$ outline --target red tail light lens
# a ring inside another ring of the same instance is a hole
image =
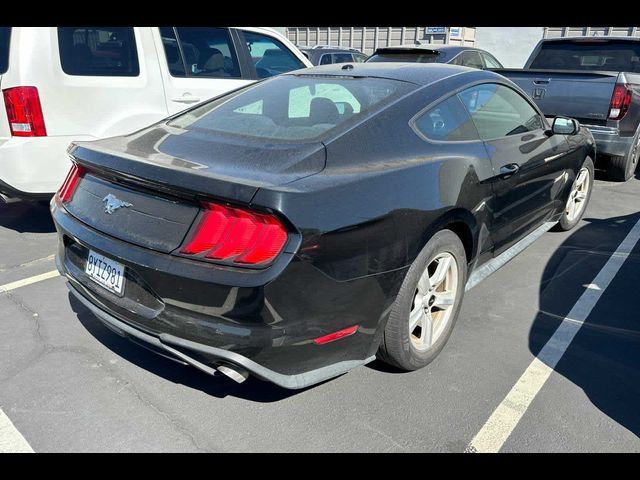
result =
[[[627,112],[631,102],[632,90],[625,84],[615,84],[610,106],[609,118],[613,120],[619,120],[623,118]]]
[[[73,163],[73,164],[66,178],[58,192],[59,197],[63,203],[68,202],[71,198],[76,187],[81,177],[85,170],[82,166]]]
[[[180,253],[239,264],[258,265],[269,263],[280,253],[287,240],[287,232],[281,222],[271,215],[257,213],[242,209],[210,203],[204,203],[205,211],[200,222],[193,232],[187,244],[181,248]]]
[[[32,137],[45,136],[47,135],[37,87],[16,87],[7,89],[3,91],[5,106],[12,136]]]

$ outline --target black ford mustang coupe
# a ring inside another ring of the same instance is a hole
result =
[[[75,144],[69,150],[74,166],[50,205],[59,236],[58,269],[68,279],[69,291],[111,329],[163,354],[211,374],[220,371],[240,382],[250,374],[287,388],[301,388],[338,375],[377,357],[406,371],[424,367],[441,351],[453,328],[465,291],[549,228],[569,230],[580,221],[589,198],[593,181],[594,142],[591,134],[572,119],[557,116],[551,125],[527,96],[509,80],[492,72],[441,64],[368,64],[322,66],[285,74],[223,95],[130,135]]]

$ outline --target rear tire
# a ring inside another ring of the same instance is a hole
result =
[[[638,161],[640,156],[640,129],[634,137],[632,145],[626,156],[613,156],[609,157],[607,165],[607,173],[609,178],[616,181],[626,182],[628,180],[633,176],[638,165]]]
[[[462,301],[467,277],[467,261],[464,247],[458,236],[449,230],[441,230],[434,235],[425,246],[409,269],[391,310],[379,350],[379,358],[385,362],[406,371],[412,371],[426,366],[440,353],[447,341],[454,327]]]
[[[562,215],[558,223],[554,226],[553,230],[558,231],[568,231],[574,228],[582,218],[589,202],[593,186],[594,178],[594,165],[591,157],[586,157],[584,162],[577,174],[571,189],[568,200]]]

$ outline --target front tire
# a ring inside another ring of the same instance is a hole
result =
[[[593,186],[594,178],[594,165],[591,157],[587,157],[577,174],[573,184],[563,213],[559,221],[553,229],[557,231],[568,231],[574,228],[582,218],[589,202]]]
[[[440,353],[447,341],[454,327],[462,301],[467,277],[467,261],[464,247],[458,236],[449,230],[441,230],[434,235],[425,246],[409,269],[394,303],[384,331],[379,353],[380,359],[405,371],[412,371],[426,366]]]

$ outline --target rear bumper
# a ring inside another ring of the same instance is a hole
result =
[[[74,218],[53,198],[51,211],[59,236],[57,261],[59,272],[69,280],[71,292],[103,322],[119,333],[150,345],[159,353],[170,356],[211,374],[219,364],[233,364],[241,367],[258,377],[286,388],[302,388],[333,377],[374,359],[386,315],[405,270],[342,282],[331,279],[312,265],[284,252],[274,265],[263,271],[240,271],[161,253],[124,242],[96,231]],[[85,275],[83,266],[89,248],[124,264],[126,269],[125,296],[120,298],[98,286]],[[354,325],[360,326],[355,334],[327,344],[316,345],[313,339]]]
[[[52,136],[50,137],[18,137],[0,137],[0,192],[10,197],[28,199],[32,198],[39,199],[49,197],[60,187],[71,165],[67,152],[67,148],[73,140],[94,140],[94,138],[86,136]]]
[[[194,358],[194,354],[238,366],[242,367],[258,378],[288,389],[300,389],[340,375],[352,369],[374,360],[375,356],[360,361],[356,360],[339,362],[325,367],[295,375],[284,375],[269,369],[241,355],[219,348],[208,346],[167,334],[161,334],[157,336],[150,335],[123,322],[96,306],[94,302],[84,295],[91,295],[85,290],[84,294],[80,293],[81,285],[69,282],[67,285],[71,293],[103,323],[109,328],[124,337],[141,341],[169,356],[192,366],[210,375],[215,375],[216,369]]]
[[[10,198],[30,200],[47,200],[52,197],[53,193],[34,193],[26,192],[19,190],[4,182],[0,179],[0,194],[5,195]]]
[[[593,135],[596,142],[597,153],[612,156],[626,156],[632,147],[633,141],[633,137],[621,137],[618,128],[610,127],[587,125],[583,125],[589,129]]]

